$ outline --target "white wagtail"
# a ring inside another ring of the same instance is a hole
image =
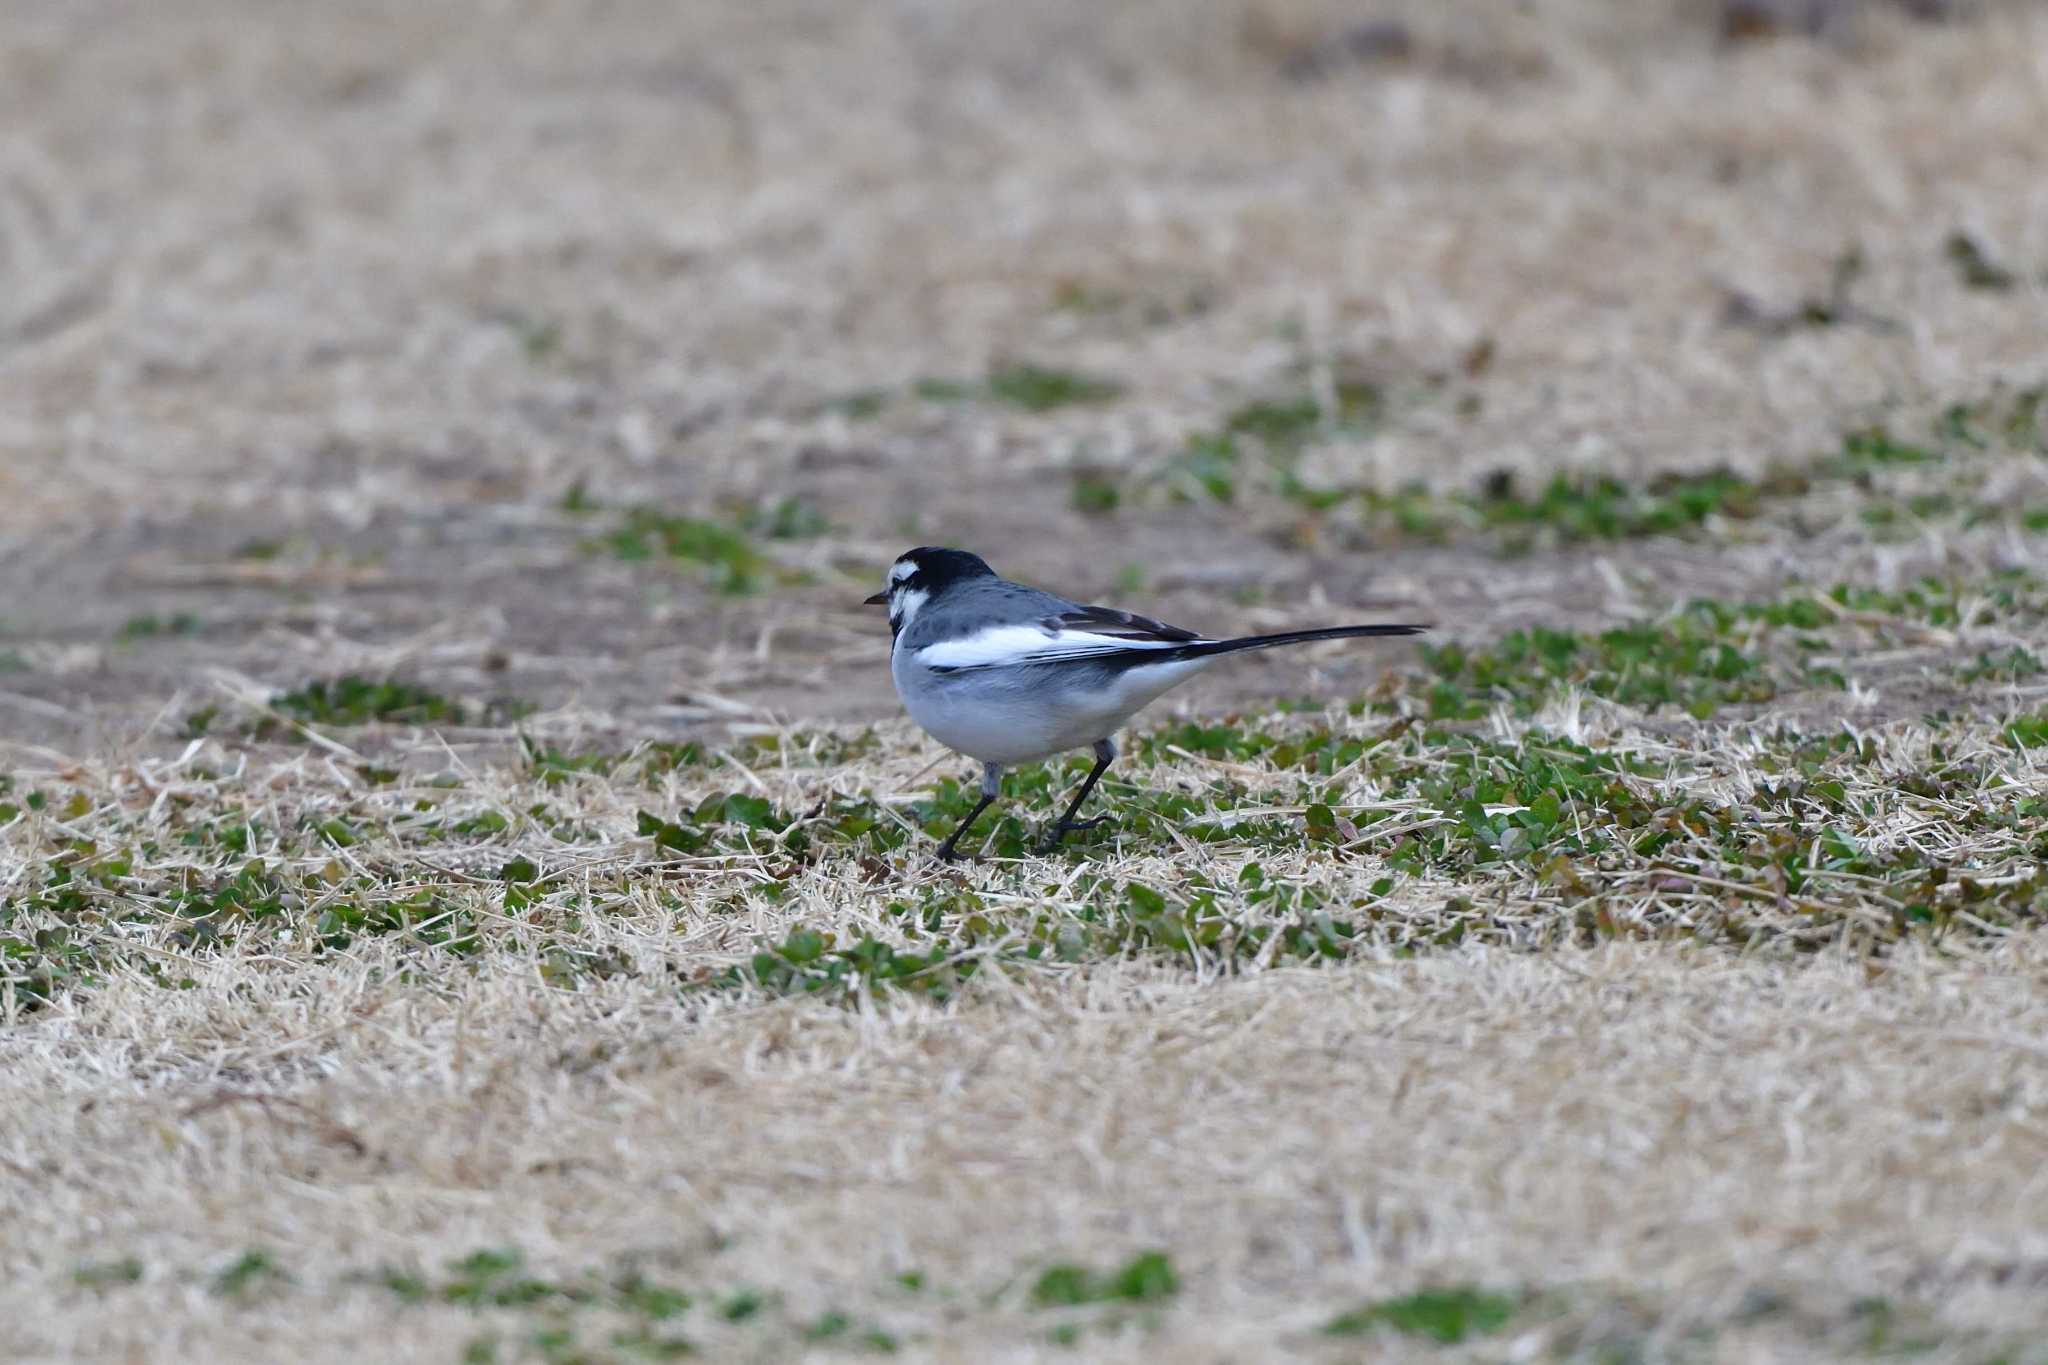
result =
[[[1094,828],[1108,817],[1077,821],[1076,814],[1117,753],[1112,736],[1126,720],[1165,692],[1227,654],[1337,638],[1413,635],[1429,627],[1411,624],[1353,625],[1215,640],[1121,610],[1082,604],[998,577],[984,560],[960,550],[922,546],[895,560],[883,591],[866,599],[865,605],[887,605],[892,633],[892,676],[911,719],[941,743],[982,763],[981,800],[938,850],[941,859],[952,859],[961,836],[999,795],[1003,769],[1092,745],[1096,763],[1044,843],[1048,850],[1070,831]]]

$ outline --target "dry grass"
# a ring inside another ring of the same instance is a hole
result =
[[[1071,1331],[1090,1358],[1342,1357],[1321,1328],[1360,1303],[1469,1283],[1499,1297],[1520,1351],[1742,1359],[1923,1342],[1940,1358],[1977,1359],[2039,1331],[2030,1213],[2041,1170],[2040,764],[1978,724],[1884,726],[1857,743],[1803,741],[1769,723],[1648,728],[1644,713],[1565,691],[1535,721],[1421,722],[1419,680],[1373,710],[1164,731],[1135,747],[1115,833],[1075,856],[932,866],[928,840],[965,806],[908,735],[756,735],[718,754],[532,752],[508,766],[425,735],[338,730],[375,757],[197,740],[176,760],[15,770],[3,1010],[10,1063],[0,1170],[28,1196],[7,1242],[12,1281],[63,1308],[35,1315],[24,1354],[347,1355],[373,1323],[394,1356],[447,1358],[482,1340],[518,1355],[626,1357],[674,1335],[715,1352],[781,1358],[829,1326],[832,1347],[887,1341],[921,1359],[1036,1358]],[[1034,1286],[1061,1264],[1109,1272],[1154,1248],[1169,1256],[1177,1293],[1094,1308],[1039,1304]],[[1526,768],[1566,798],[1554,822],[1517,824],[1531,807],[1465,785]],[[697,1304],[672,1322],[644,1308],[673,1291]],[[520,1267],[480,1278],[474,1259],[517,1252]]]
[[[1922,24],[1898,4],[1830,4],[1819,37],[1723,42],[1720,4],[1383,5],[1368,16],[1322,0],[1085,4],[331,6],[283,14],[226,0],[170,7],[15,0],[1,33],[0,457],[0,1352],[19,1359],[617,1359],[899,1352],[909,1359],[2010,1359],[2041,1359],[2048,694],[2046,212],[2036,150],[2048,115],[2048,15],[2016,0]],[[951,761],[893,719],[874,621],[849,609],[896,550],[925,539],[971,545],[1017,575],[1217,629],[1416,613],[1443,624],[1426,651],[1331,649],[1250,662],[1141,728],[1107,790],[1118,822],[1052,860],[1022,852],[1070,772],[1020,773],[974,864],[938,870],[923,855],[967,805]]]
[[[959,1007],[887,1001],[859,1010],[678,1001],[640,978],[561,993],[511,955],[422,982],[386,947],[293,969],[247,956],[212,965],[182,994],[118,982],[88,1012],[12,1045],[2,1143],[18,1206],[8,1248],[16,1356],[354,1357],[369,1332],[389,1358],[450,1359],[480,1336],[518,1345],[556,1321],[601,1355],[608,1329],[637,1319],[608,1305],[410,1305],[375,1277],[388,1268],[439,1282],[478,1249],[517,1248],[548,1284],[602,1284],[624,1265],[699,1299],[681,1332],[721,1354],[782,1358],[803,1326],[836,1309],[930,1360],[1063,1357],[1045,1338],[1061,1322],[1084,1322],[1084,1359],[1346,1358],[1356,1351],[1317,1331],[1339,1310],[1427,1285],[1479,1282],[1531,1300],[1510,1327],[1517,1354],[1745,1359],[1851,1355],[1876,1342],[1880,1311],[1939,1360],[1984,1359],[2038,1337],[2042,963],[2017,944],[1993,955],[1904,952],[1877,968],[1833,959],[1798,970],[1666,946],[1531,957],[1480,952],[1213,983],[1139,964],[1094,967],[1073,978],[990,977]],[[1182,1288],[1169,1302],[1121,1311],[1036,1309],[1029,1288],[1049,1263],[1114,1267],[1145,1247],[1169,1248]],[[292,1278],[231,1292],[219,1276],[255,1248]],[[136,1284],[72,1287],[73,1270],[130,1258],[142,1268]],[[776,1297],[758,1318],[723,1324],[715,1308],[748,1287]]]

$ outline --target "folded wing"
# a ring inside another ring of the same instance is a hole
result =
[[[935,643],[918,650],[917,659],[933,672],[952,673],[1037,665],[1084,662],[1140,662],[1202,640],[1196,633],[1130,613],[1109,608],[1089,606],[1076,608],[1026,624],[989,627],[959,639]]]
[[[1117,638],[1136,643],[1179,643],[1192,642],[1202,638],[1196,633],[1129,612],[1101,606],[1081,606],[1046,619],[1045,624],[1057,631],[1076,631]]]

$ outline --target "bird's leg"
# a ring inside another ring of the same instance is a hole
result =
[[[1003,769],[998,764],[985,764],[981,784],[981,799],[940,847],[937,856],[942,861],[949,861],[954,858],[958,841],[979,816],[1000,795],[1000,782]]]
[[[1105,823],[1109,817],[1104,815],[1078,821],[1075,816],[1118,752],[1112,739],[1106,738],[1097,742],[1094,747],[1096,762],[1066,810],[1048,832],[1041,849],[1048,851],[1058,845],[1066,833],[1091,829]]]

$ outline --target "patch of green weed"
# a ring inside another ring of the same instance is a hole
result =
[[[1115,1302],[1144,1303],[1163,1301],[1179,1293],[1180,1280],[1166,1252],[1148,1249],[1121,1265],[1104,1273],[1078,1264],[1059,1264],[1046,1268],[1033,1283],[1030,1302],[1040,1308],[1069,1307]]]
[[[1980,652],[1975,660],[1958,671],[1957,678],[1965,684],[1988,680],[2009,683],[2015,683],[2040,676],[2048,668],[2038,656],[2024,646],[2015,645],[1996,653],[1988,651]]]
[[[1922,465],[1939,463],[1945,458],[1941,451],[1931,446],[1903,440],[1893,435],[1885,426],[1876,425],[1851,432],[1843,438],[1841,454],[1835,464],[1825,467],[1833,471],[1853,475],[1862,468],[1907,465]]]
[[[1117,510],[1122,498],[1121,488],[1115,480],[1100,471],[1080,469],[1071,474],[1069,504],[1073,509],[1086,515],[1099,516],[1107,515]]]
[[[795,540],[815,538],[831,530],[831,524],[821,509],[811,500],[793,496],[779,499],[768,509],[750,509],[741,519],[741,529],[773,540]]]
[[[1534,709],[1559,685],[1577,686],[1599,697],[1653,712],[1668,705],[1703,719],[1724,704],[1769,701],[1778,689],[1763,659],[1730,639],[1724,623],[1709,607],[1692,607],[1665,620],[1588,633],[1540,627],[1513,631],[1492,646],[1471,648],[1454,644],[1423,647],[1423,658],[1436,677],[1430,700],[1433,717],[1473,719],[1504,703],[1524,712]]]
[[[83,1263],[73,1271],[73,1281],[83,1288],[107,1289],[137,1283],[144,1277],[145,1269],[141,1260],[131,1256],[107,1261]]]
[[[978,396],[978,387],[970,382],[946,378],[926,377],[913,382],[912,391],[916,397],[926,402],[943,403],[955,403],[969,401]]]
[[[271,705],[276,712],[307,723],[325,726],[346,727],[376,723],[424,725],[437,724],[460,725],[466,717],[462,703],[404,680],[367,678],[356,674],[329,680],[316,680],[272,698]]]
[[[1285,398],[1254,401],[1235,410],[1227,416],[1223,427],[1228,434],[1248,436],[1277,447],[1298,445],[1316,433],[1323,423],[1323,406],[1312,396],[1304,394]]]
[[[2028,509],[1975,501],[1967,495],[1975,475],[1961,459],[2013,452],[2048,453],[2048,433],[2041,420],[2048,388],[2036,388],[1948,406],[1922,439],[1907,439],[1881,423],[1847,432],[1838,452],[1806,462],[1779,461],[1755,477],[1724,468],[1694,473],[1668,472],[1633,480],[1610,474],[1554,474],[1532,491],[1522,490],[1511,472],[1495,472],[1471,490],[1435,492],[1419,485],[1397,488],[1307,486],[1294,473],[1298,450],[1343,424],[1307,397],[1261,401],[1234,413],[1220,432],[1198,437],[1169,469],[1175,485],[1188,495],[1229,501],[1249,486],[1264,487],[1315,512],[1348,506],[1360,532],[1376,539],[1391,537],[1439,542],[1461,537],[1487,537],[1508,554],[1539,546],[1686,534],[1718,522],[1747,522],[1800,506],[1810,515],[1853,516],[1874,527],[1937,520],[2017,522],[2025,530],[2048,530],[2048,514],[2035,526]],[[1847,487],[1858,495],[1845,510],[1839,500],[1815,505],[1808,495]],[[1240,441],[1266,453],[1266,477],[1256,478]],[[1928,488],[1923,470],[1955,468],[1950,487]]]
[[[823,410],[841,415],[853,421],[867,420],[881,413],[889,402],[890,394],[886,389],[868,388],[855,391],[830,400],[823,405]]]
[[[165,618],[152,614],[133,616],[123,624],[117,633],[117,641],[128,642],[163,637],[191,636],[201,629],[199,618],[191,612],[179,612]]]
[[[1123,386],[1112,381],[1075,372],[1025,363],[1019,363],[992,371],[987,378],[987,392],[994,400],[1034,412],[1043,412],[1070,405],[1102,403],[1118,397],[1123,393]]]
[[[740,530],[698,517],[672,514],[653,507],[642,506],[629,509],[617,527],[595,543],[620,559],[631,561],[664,559],[696,568],[716,591],[731,594],[753,593],[778,571]]]
[[[1179,496],[1192,500],[1204,499],[1227,504],[1236,501],[1241,475],[1242,453],[1236,441],[1227,435],[1207,434],[1191,437],[1183,451],[1169,463],[1166,473],[1169,487]]]
[[[861,989],[897,989],[943,1001],[955,996],[979,965],[973,956],[957,955],[952,945],[941,940],[926,951],[896,946],[865,936],[847,947],[838,947],[836,933],[799,927],[790,931],[781,942],[756,951],[747,967],[727,969],[713,984],[724,985],[754,984],[777,994],[827,994],[844,998]]]
[[[1564,541],[1612,540],[1676,533],[1703,525],[1711,518],[1748,519],[1756,514],[1766,489],[1723,468],[1700,474],[1664,474],[1635,487],[1611,477],[1554,476],[1532,499],[1516,495],[1511,479],[1497,477],[1482,493],[1464,502],[1486,528],[1521,532],[1548,531]]]
[[[2003,736],[2008,744],[2016,748],[2034,750],[2048,746],[2048,710],[2041,710],[2015,717],[2006,723],[2003,729]]]
[[[1340,1336],[1359,1335],[1381,1326],[1403,1335],[1423,1337],[1441,1344],[1455,1344],[1477,1336],[1492,1335],[1508,1325],[1519,1305],[1516,1298],[1470,1286],[1425,1289],[1409,1295],[1376,1301],[1333,1318],[1323,1329],[1326,1334]]]
[[[212,1289],[216,1295],[229,1298],[243,1298],[290,1283],[292,1277],[269,1251],[251,1248],[213,1276]]]

